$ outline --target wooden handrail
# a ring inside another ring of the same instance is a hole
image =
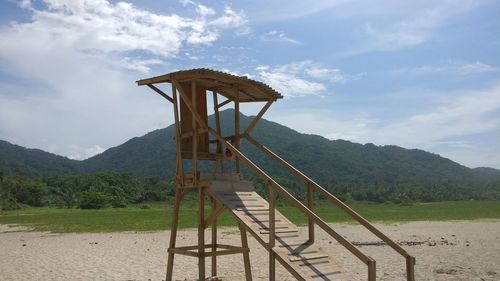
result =
[[[383,241],[406,259],[407,273],[407,281],[414,281],[414,272],[415,258],[408,253],[399,245],[384,234],[360,215],[340,200],[314,181],[266,147],[258,142],[248,134],[244,137],[256,147],[263,151],[276,161],[284,166],[296,176],[302,180],[309,186],[311,186],[320,193],[354,219]]]
[[[370,272],[369,276],[374,276],[373,270],[375,270],[374,266],[375,262],[372,258],[367,256],[342,236],[334,230],[325,222],[301,202],[298,200],[279,184],[263,171],[230,143],[220,136],[216,131],[209,127],[209,133],[211,134],[229,149],[233,152],[234,155],[242,160],[246,164],[260,177],[269,183],[269,187],[280,194],[290,202],[295,207],[303,213],[316,224],[343,246],[364,263],[367,265]]]

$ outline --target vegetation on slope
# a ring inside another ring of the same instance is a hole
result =
[[[273,122],[262,120],[252,133],[255,138],[325,187],[334,194],[345,200],[385,202],[431,201],[477,199],[500,199],[500,171],[490,168],[470,169],[438,155],[415,149],[410,150],[395,146],[376,146],[372,144],[363,145],[341,140],[329,140],[320,136],[303,134]],[[97,199],[93,204],[106,206],[106,201],[102,195],[109,196],[110,191],[102,191],[100,185],[79,187],[80,181],[68,179],[74,177],[84,177],[83,175],[61,176],[70,173],[99,173],[103,171],[112,171],[122,174],[126,181],[144,182],[144,178],[157,178],[164,186],[172,177],[175,153],[174,127],[170,126],[130,140],[123,144],[83,161],[75,161],[38,150],[30,150],[0,141],[0,170],[6,175],[22,175],[37,179],[51,189],[65,189],[50,177],[55,175],[77,186],[71,187],[80,192],[87,192],[90,200]],[[304,186],[272,160],[247,142],[243,140],[242,149],[247,156],[299,197],[304,196]],[[222,128],[225,135],[232,134],[234,110],[221,111]],[[245,177],[258,183],[259,189],[265,194],[266,189],[248,169],[243,169]],[[251,117],[241,115],[242,130],[251,121]],[[48,205],[56,204],[54,200],[46,199]],[[208,120],[213,125],[213,115]],[[127,203],[136,201],[128,198]],[[142,184],[141,188],[148,188]]]

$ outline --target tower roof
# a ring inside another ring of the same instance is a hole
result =
[[[184,70],[144,79],[137,81],[137,85],[150,85],[160,83],[171,83],[173,79],[180,83],[196,81],[197,86],[200,86],[208,90],[215,91],[220,94],[231,100],[237,99],[241,102],[274,101],[283,97],[281,94],[266,84],[243,76],[239,76],[223,72],[205,68],[198,68],[196,69]]]

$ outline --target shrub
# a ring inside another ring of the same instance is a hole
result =
[[[109,197],[103,193],[102,192],[92,191],[87,191],[89,192],[85,192],[81,193],[79,202],[78,204],[79,208],[84,209],[99,209],[104,208],[109,206]]]
[[[4,211],[21,209],[23,207],[8,193],[3,193],[5,194],[0,194],[0,211]]]
[[[127,201],[125,197],[119,196],[112,196],[110,200],[111,204],[113,208],[124,208],[126,207],[128,202]]]

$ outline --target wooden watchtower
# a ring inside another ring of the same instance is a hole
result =
[[[337,198],[315,182],[252,137],[251,132],[272,103],[283,97],[278,92],[263,83],[243,77],[207,69],[194,69],[181,71],[137,81],[138,85],[146,85],[173,104],[176,133],[175,197],[168,255],[166,281],[172,281],[175,254],[191,256],[198,259],[199,280],[206,280],[205,258],[211,258],[211,276],[217,276],[217,255],[243,254],[246,281],[252,280],[247,235],[248,231],[269,253],[269,280],[275,280],[275,266],[276,260],[282,265],[298,280],[349,280],[348,272],[343,271],[334,258],[314,244],[315,225],[321,228],[367,266],[367,280],[372,281],[376,280],[376,263],[371,257],[367,256],[320,218],[314,211],[313,196],[315,192],[321,195],[369,230],[406,259],[407,280],[413,281],[415,258]],[[279,184],[240,151],[241,140],[246,140],[288,170],[305,184],[306,201],[302,203],[284,187]],[[198,194],[198,241],[196,245],[178,247],[176,243],[180,206],[185,193],[191,189],[196,189]],[[241,246],[219,244],[217,240],[217,218],[225,210],[229,211],[237,221],[241,234]],[[306,234],[275,209],[277,193],[307,217],[308,225]],[[241,163],[246,165],[258,176],[266,182],[269,196],[267,200],[256,193],[253,183],[244,180],[241,175]],[[231,103],[234,103],[234,132],[230,135],[223,137],[219,109]],[[240,105],[251,102],[263,103],[262,108],[245,129],[240,128]],[[208,125],[208,97],[212,96],[215,121],[215,130]],[[228,171],[226,162],[226,153],[234,155],[234,171]],[[206,171],[199,171],[199,161],[208,161],[214,164]],[[211,214],[205,215],[205,201],[207,196],[212,205]],[[171,95],[164,92],[159,85],[171,83]],[[211,243],[205,243],[205,230],[211,227]]]

